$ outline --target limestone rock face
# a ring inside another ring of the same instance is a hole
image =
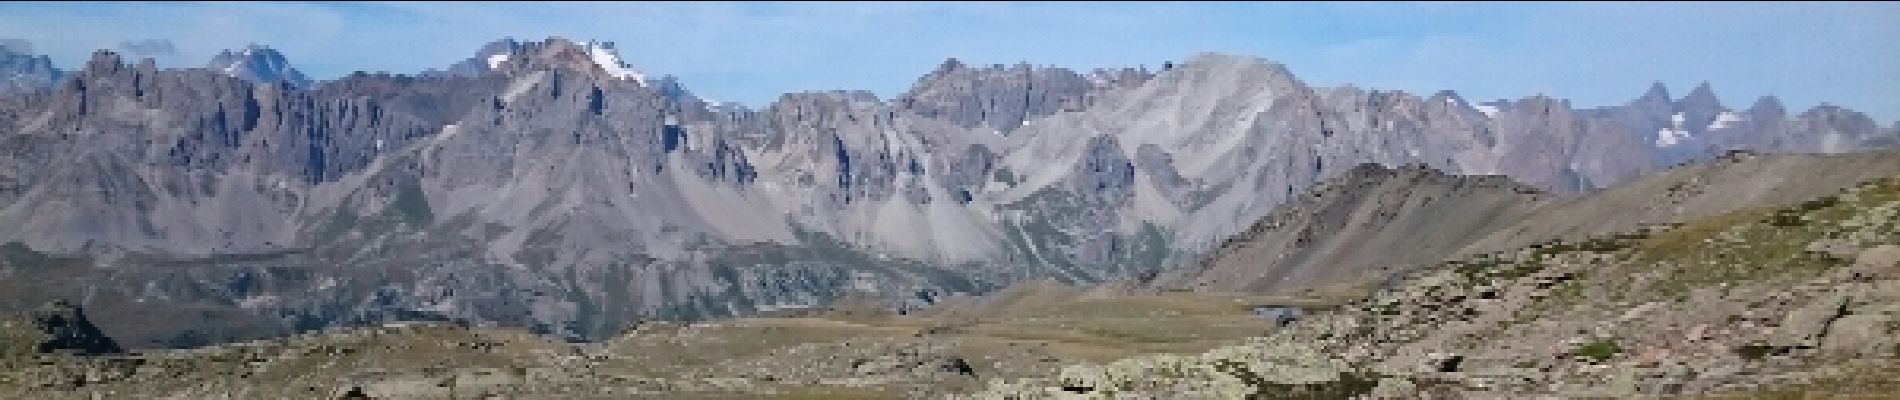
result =
[[[1077,111],[1087,107],[1086,98],[1094,84],[1082,75],[1060,68],[1035,68],[1025,64],[973,68],[955,59],[949,59],[933,72],[920,79],[915,87],[897,100],[903,107],[923,117],[943,119],[968,128],[988,128],[1000,132],[1012,132],[1031,119],[1064,111]]]

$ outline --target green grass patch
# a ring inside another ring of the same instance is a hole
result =
[[[397,186],[395,196],[391,205],[391,210],[405,223],[414,227],[426,226],[433,221],[434,216],[418,179],[404,179]]]
[[[1889,179],[1854,188],[1840,195],[1823,197],[1778,209],[1754,209],[1731,212],[1691,223],[1677,229],[1657,234],[1637,244],[1638,258],[1665,272],[1662,280],[1653,284],[1647,292],[1679,298],[1695,288],[1717,284],[1764,279],[1780,276],[1809,276],[1850,263],[1829,254],[1807,250],[1809,245],[1822,239],[1846,237],[1860,231],[1862,239],[1872,238],[1872,242],[1850,244],[1861,247],[1885,243],[1900,243],[1892,228],[1893,221],[1875,221],[1851,224],[1847,223],[1877,207],[1887,206],[1900,199],[1900,183]]]
[[[1612,340],[1605,339],[1588,343],[1581,346],[1571,352],[1572,356],[1579,357],[1594,363],[1601,363],[1609,360],[1620,354],[1623,350],[1618,343]]]

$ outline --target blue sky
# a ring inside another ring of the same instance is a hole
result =
[[[1025,62],[1081,69],[1162,64],[1205,51],[1250,55],[1284,63],[1301,79],[1319,86],[1352,85],[1425,94],[1449,88],[1474,101],[1548,94],[1584,107],[1619,104],[1639,96],[1652,81],[1666,82],[1675,97],[1708,80],[1728,107],[1745,108],[1762,94],[1775,94],[1796,111],[1826,102],[1866,112],[1885,125],[1900,118],[1900,3],[1205,3],[11,3],[0,4],[0,39],[23,39],[63,68],[76,68],[92,50],[152,39],[170,40],[176,51],[153,53],[163,67],[200,66],[219,50],[257,43],[280,49],[304,72],[322,80],[359,70],[412,73],[464,60],[483,44],[500,38],[539,39],[554,36],[615,41],[625,59],[649,74],[675,74],[701,96],[761,107],[784,92],[863,88],[889,99],[950,56],[977,64]]]

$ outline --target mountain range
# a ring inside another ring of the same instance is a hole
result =
[[[1275,288],[1281,276],[1301,277],[1297,286],[1374,271],[1391,274],[1440,256],[1517,244],[1513,232],[1598,233],[1630,224],[1596,199],[1676,166],[1756,153],[1862,153],[1853,161],[1814,161],[1837,173],[1823,179],[1783,170],[1774,183],[1683,184],[1684,203],[1796,198],[1893,171],[1893,154],[1868,151],[1900,145],[1900,130],[1834,105],[1790,113],[1771,95],[1742,110],[1723,106],[1706,83],[1675,99],[1660,83],[1628,104],[1583,110],[1544,95],[1474,104],[1447,90],[1429,95],[1305,84],[1282,65],[1252,57],[1201,53],[1162,70],[975,66],[950,59],[892,100],[857,90],[790,93],[759,110],[705,102],[674,77],[655,77],[629,67],[610,42],[498,40],[446,69],[412,75],[358,74],[312,83],[277,52],[261,45],[219,55],[204,68],[164,69],[101,50],[81,69],[60,72],[39,56],[0,52],[0,76],[15,76],[0,93],[0,242],[6,242],[0,306],[17,310],[64,297],[84,304],[101,329],[128,347],[192,346],[341,326],[421,319],[520,327],[575,339],[601,339],[647,319],[694,319],[819,306],[854,297],[905,311],[1034,279],[1087,284],[1133,278],[1165,287]],[[1296,254],[1286,269],[1262,274],[1202,257],[1242,249],[1234,234],[1271,238],[1269,255]],[[1367,242],[1431,250],[1400,257],[1310,246]],[[1406,209],[1473,216],[1470,226],[1444,227],[1431,220],[1392,219]],[[1382,201],[1417,181],[1450,182],[1431,200]],[[1525,220],[1566,211],[1571,228]],[[1415,244],[1406,232],[1451,236]],[[1784,196],[1760,190],[1809,184]]]

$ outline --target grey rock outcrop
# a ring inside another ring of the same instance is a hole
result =
[[[1064,111],[1077,111],[1087,106],[1087,97],[1094,84],[1082,75],[1061,68],[1036,68],[1026,64],[974,68],[954,59],[948,59],[933,72],[922,77],[912,89],[896,100],[906,109],[926,118],[944,119],[969,128],[985,127],[1003,133],[1012,132],[1031,119]]]

